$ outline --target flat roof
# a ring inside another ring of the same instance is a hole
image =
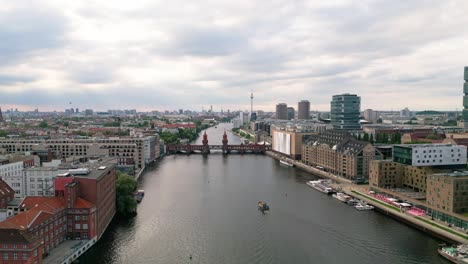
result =
[[[445,143],[436,143],[434,144],[402,144],[396,145],[397,147],[414,148],[426,148],[443,147],[462,147],[462,145],[449,144]]]
[[[440,176],[457,177],[461,177],[468,176],[468,171],[455,171],[446,173],[441,173],[431,174],[434,176]]]

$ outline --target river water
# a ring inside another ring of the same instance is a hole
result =
[[[207,157],[197,154],[167,156],[140,178],[140,188],[145,189],[145,198],[139,206],[137,217],[126,221],[114,221],[100,241],[80,259],[80,263],[214,263],[378,263],[448,263],[437,255],[438,240],[374,211],[359,211],[313,189],[303,183],[316,177],[297,169],[285,167],[267,156],[250,154],[232,154],[225,156],[219,153],[213,153]],[[215,128],[208,129],[209,144],[220,144],[223,131],[229,128],[229,124],[222,124]],[[263,215],[257,208],[256,203],[261,200],[268,202],[272,210]],[[239,139],[228,132],[229,143],[239,143]]]

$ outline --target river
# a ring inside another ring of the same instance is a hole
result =
[[[224,156],[218,152],[205,157],[200,154],[167,156],[140,178],[140,188],[145,189],[145,198],[139,206],[137,217],[126,221],[114,221],[99,242],[88,252],[80,258],[80,263],[97,263],[101,264],[122,263],[205,263],[209,264],[230,263],[381,263],[448,263],[437,255],[438,240],[375,211],[359,211],[313,189],[304,184],[307,180],[314,179],[312,175],[294,168],[285,167],[267,156],[250,154],[232,154]],[[229,124],[222,124],[207,130],[210,144],[220,144],[223,131],[229,128]],[[267,201],[272,209],[264,215],[255,206],[259,200]],[[239,143],[239,139],[228,132],[229,143]],[[196,142],[201,142],[201,136]]]

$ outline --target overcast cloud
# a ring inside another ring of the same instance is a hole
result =
[[[463,67],[468,65],[468,1],[396,1],[376,0],[346,1],[338,0],[316,1],[260,1],[244,0],[232,1],[210,0],[189,1],[119,0],[62,1],[48,0],[0,0],[0,108],[18,107],[22,109],[61,110],[70,106],[100,110],[119,108],[135,108],[139,110],[190,109],[200,110],[213,105],[214,109],[248,109],[250,104],[250,91],[254,92],[255,109],[273,110],[276,103],[285,102],[295,107],[300,99],[310,100],[312,109],[327,111],[332,95],[342,93],[356,93],[362,97],[362,109],[398,110],[407,106],[413,109],[453,110],[462,108],[463,84]]]

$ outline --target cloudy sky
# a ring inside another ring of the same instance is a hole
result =
[[[255,109],[273,110],[276,103],[284,102],[297,107],[297,102],[302,99],[310,100],[313,110],[328,110],[332,95],[346,92],[359,94],[362,98],[362,108],[397,110],[407,106],[419,110],[428,109],[453,110],[462,108],[463,78],[463,67],[468,64],[468,4],[467,0],[453,1],[408,1],[380,0],[342,1],[338,0],[316,1],[273,0],[267,1],[239,0],[234,1],[214,0],[160,0],[98,0],[84,1],[0,0],[0,107],[21,109],[62,110],[71,106],[101,110],[120,108],[135,108],[140,110],[189,109],[201,110],[202,106],[218,109],[249,109],[250,91],[254,92]]]

